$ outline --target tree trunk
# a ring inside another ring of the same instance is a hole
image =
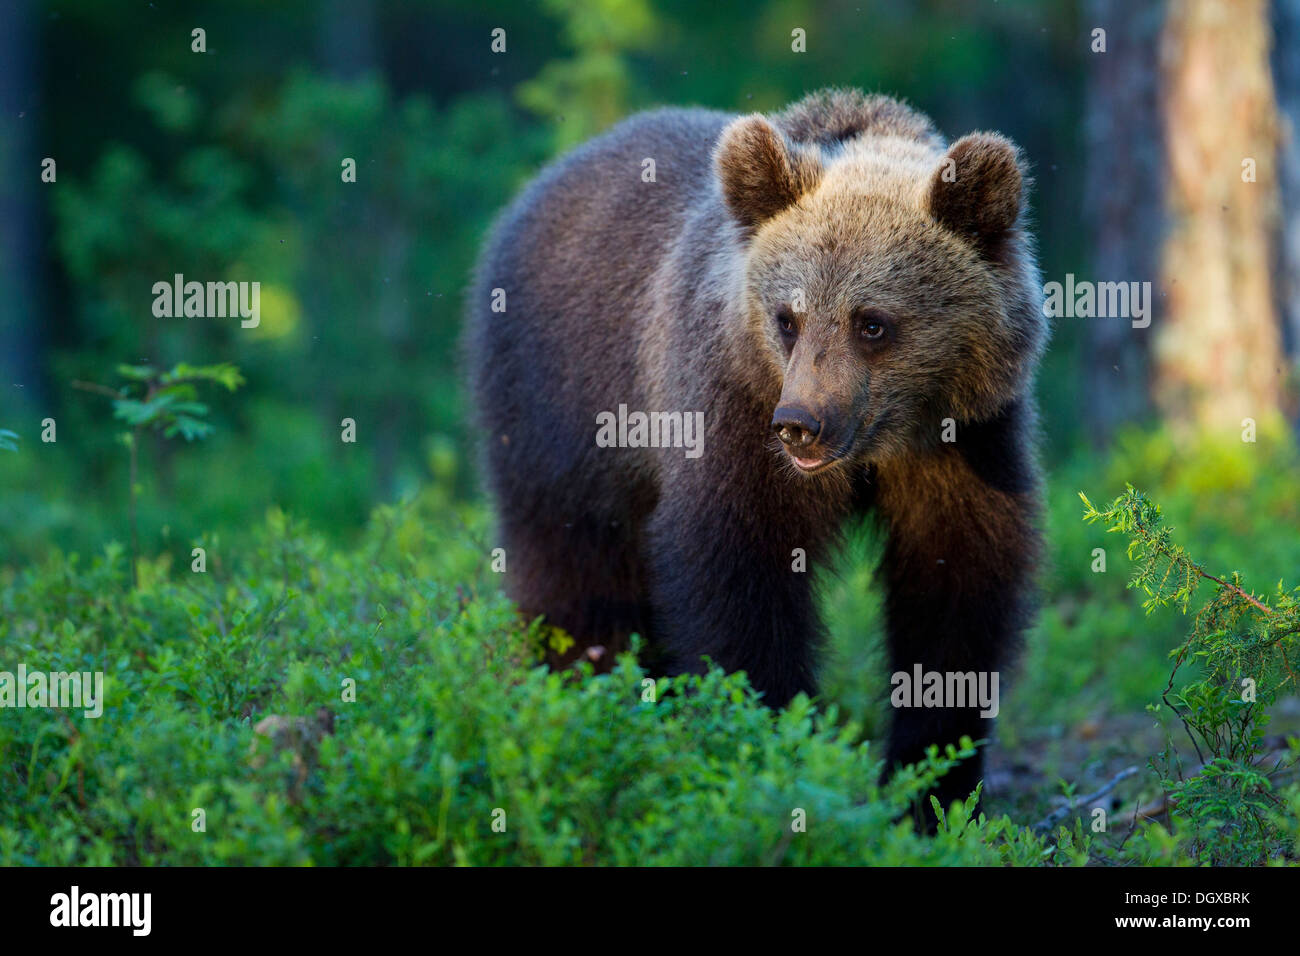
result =
[[[1270,33],[1266,0],[1170,0],[1161,43],[1161,103],[1168,164],[1165,191],[1169,227],[1160,262],[1166,315],[1157,330],[1154,359],[1156,401],[1164,416],[1182,433],[1194,427],[1226,433],[1249,418],[1261,423],[1278,416],[1284,381],[1279,320],[1271,274],[1275,259],[1278,224],[1278,122],[1270,65]]]
[[[40,118],[36,69],[37,52],[40,48],[34,27],[34,13],[28,0],[0,4],[0,288],[3,292],[3,304],[0,308],[0,406],[9,417],[0,423],[1,428],[25,425],[13,417],[15,407],[37,409],[44,403],[45,385],[41,356],[45,341],[42,334],[40,286],[39,190],[55,190],[59,186],[41,182],[41,158],[33,147]],[[17,427],[28,443],[35,437],[32,427]]]
[[[1291,363],[1292,375],[1300,378],[1300,0],[1274,0],[1274,30],[1273,73],[1281,125],[1281,137],[1279,162],[1282,233],[1280,240],[1277,290],[1283,322],[1283,341]],[[1287,411],[1294,421],[1297,417],[1293,404]]]
[[[1152,282],[1156,280],[1163,211],[1160,180],[1164,161],[1155,70],[1164,3],[1139,4],[1126,0],[1088,0],[1085,23],[1106,30],[1107,51],[1089,54],[1085,131],[1088,154],[1085,201],[1092,251],[1094,281]],[[1087,398],[1084,408],[1089,435],[1096,444],[1104,444],[1118,425],[1150,415],[1150,345],[1152,328],[1134,329],[1128,316],[1087,319],[1085,330],[1084,380]],[[1159,300],[1152,302],[1152,327],[1163,321]]]

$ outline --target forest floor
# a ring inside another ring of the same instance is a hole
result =
[[[1116,846],[1128,837],[1138,816],[1170,826],[1159,776],[1152,756],[1166,752],[1170,741],[1167,730],[1152,713],[1099,714],[1071,726],[1053,725],[1022,732],[1014,747],[1000,746],[996,740],[987,753],[984,808],[989,815],[1007,815],[1027,825],[1053,818],[1052,829],[1059,823],[1072,828],[1075,817],[1082,817],[1087,828],[1092,827],[1094,807],[1104,809],[1106,842]],[[1272,710],[1274,721],[1262,744],[1266,753],[1286,753],[1286,737],[1300,734],[1300,698],[1282,698]],[[1189,737],[1179,728],[1172,740],[1185,777],[1192,775],[1201,763]],[[1070,813],[1064,782],[1073,782],[1074,810]]]

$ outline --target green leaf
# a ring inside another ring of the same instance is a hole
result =
[[[230,363],[222,363],[205,366],[194,366],[187,363],[179,363],[172,369],[161,376],[160,381],[166,385],[186,381],[207,381],[224,386],[229,391],[234,391],[245,383],[245,380],[237,367]]]
[[[152,366],[146,365],[141,365],[119,364],[116,369],[119,375],[132,380],[146,382],[155,378],[157,371]]]
[[[116,417],[134,426],[152,424],[175,400],[175,395],[161,394],[146,402],[141,402],[131,399],[120,399],[114,401],[114,413]]]
[[[164,430],[164,437],[170,438],[179,433],[188,441],[205,438],[212,433],[212,427],[209,423],[181,414],[169,423]]]

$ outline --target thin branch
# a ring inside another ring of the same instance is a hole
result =
[[[1193,563],[1193,568],[1203,577],[1216,583],[1222,587],[1231,590],[1266,614],[1270,615],[1274,614],[1274,609],[1265,605],[1237,585],[1227,582],[1205,571]]]
[[[1179,710],[1170,701],[1168,696],[1172,689],[1177,674],[1192,643],[1194,636],[1190,636],[1180,649],[1173,668],[1170,673],[1167,685],[1161,695],[1162,701],[1178,718],[1193,745],[1199,759],[1203,764],[1205,760],[1190,723]]]
[[[115,400],[122,399],[123,395],[119,392],[105,386],[95,383],[73,380],[71,384],[73,388],[106,396]]]
[[[1099,790],[1076,801],[1072,800],[1065,806],[1058,809],[1045,818],[1034,825],[1033,830],[1038,831],[1048,831],[1074,811],[1075,807],[1081,804],[1086,805],[1094,803],[1111,792],[1124,780],[1138,773],[1138,769],[1135,765],[1126,768],[1114,777]]]

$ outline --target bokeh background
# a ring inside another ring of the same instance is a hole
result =
[[[824,3],[759,0],[495,0],[491,3],[345,0],[197,3],[9,0],[0,12],[0,428],[16,433],[17,451],[0,450],[0,579],[8,583],[55,552],[96,554],[127,539],[128,458],[107,401],[72,382],[119,386],[118,365],[234,362],[248,381],[236,394],[211,393],[212,437],[196,443],[149,433],[140,449],[138,539],[155,575],[185,573],[192,543],[218,535],[230,553],[275,505],[344,548],[359,539],[374,507],[431,493],[444,504],[480,502],[456,346],[469,270],[491,218],[548,159],[642,107],[689,103],[735,111],[774,110],[823,85],[849,85],[900,96],[932,116],[947,136],[994,128],[1017,141],[1033,168],[1032,212],[1045,280],[1152,282],[1152,325],[1136,330],[1127,318],[1058,319],[1039,383],[1051,550],[1044,572],[1045,607],[1002,731],[1005,747],[992,772],[1038,780],[1132,758],[1151,723],[1140,708],[1157,694],[1185,621],[1144,617],[1124,582],[1123,549],[1080,521],[1079,490],[1106,501],[1131,482],[1152,493],[1206,561],[1267,587],[1300,569],[1295,389],[1300,310],[1300,1],[840,0]],[[845,570],[824,582],[835,646],[826,691],[872,733],[879,730],[878,604],[869,577],[878,544],[868,531],[852,539]],[[191,279],[260,281],[262,325],[245,331],[236,320],[154,318],[152,284],[178,273]],[[343,417],[356,419],[357,443],[338,440]],[[357,182],[341,182],[340,160],[356,159]],[[1093,569],[1096,546],[1110,546],[1108,572]],[[206,30],[206,52],[191,51],[193,28]],[[57,181],[41,181],[44,158],[57,161]],[[41,442],[45,418],[56,420],[57,442]],[[806,52],[792,52],[793,29],[806,31]],[[496,28],[505,30],[506,52],[490,51]]]

